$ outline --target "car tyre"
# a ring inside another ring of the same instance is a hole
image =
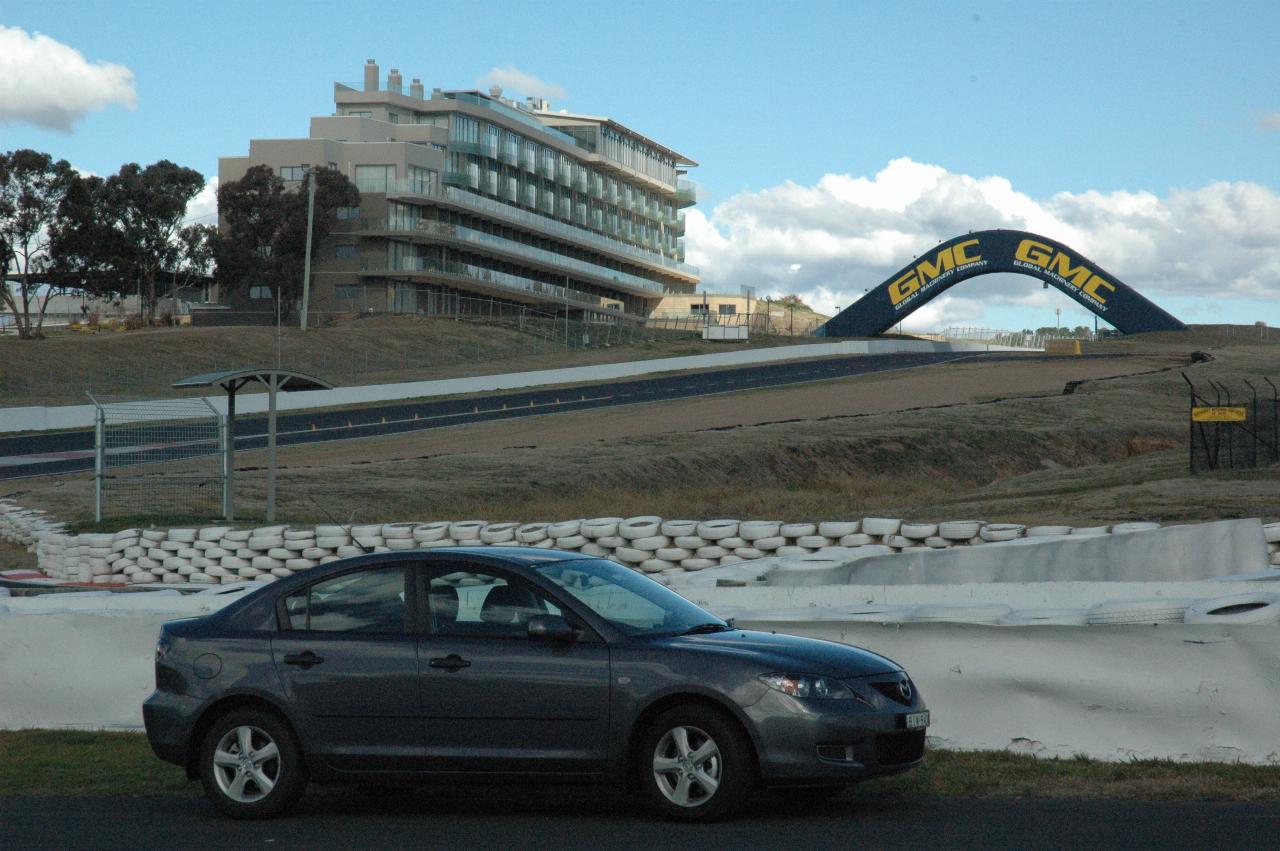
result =
[[[200,777],[205,793],[216,807],[225,814],[235,819],[263,819],[279,815],[297,801],[308,783],[306,767],[294,734],[287,724],[273,713],[247,707],[231,711],[216,720],[205,735],[200,752]]]
[[[668,710],[655,719],[641,738],[636,761],[641,791],[653,810],[668,819],[686,822],[712,822],[729,818],[739,809],[756,785],[756,770],[751,743],[738,725],[722,712],[705,706],[689,705]]]

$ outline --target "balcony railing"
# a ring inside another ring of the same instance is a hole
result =
[[[445,171],[443,177],[444,184],[455,186],[464,186],[473,188],[478,188],[479,184],[478,176],[465,172],[455,172]],[[414,191],[411,189],[406,189],[402,191]]]
[[[367,232],[383,232],[412,233],[464,242],[523,258],[569,272],[574,272],[646,295],[662,294],[665,288],[659,282],[553,252],[464,226],[402,217],[394,217],[388,220],[361,220],[360,230]]]
[[[558,285],[454,261],[442,262],[421,258],[409,257],[392,259],[382,263],[371,261],[362,262],[360,271],[370,274],[417,273],[443,278],[453,278],[475,283],[481,283],[515,292],[539,296],[544,301],[550,303],[563,303],[567,300],[582,305],[604,308],[606,300],[599,296]]]
[[[481,143],[456,140],[450,140],[448,143],[448,148],[451,152],[464,154],[477,155],[484,155],[485,148]]]
[[[592,246],[605,251],[624,255],[636,261],[688,276],[699,276],[697,267],[610,237],[564,223],[546,216],[453,187],[446,187],[443,196],[413,189],[407,179],[399,179],[386,187],[389,191],[429,198],[441,197],[445,200],[504,220],[540,231],[560,236],[568,240]]]
[[[677,198],[678,206],[685,207],[694,205],[697,201],[695,184],[691,180],[679,179],[677,183]]]

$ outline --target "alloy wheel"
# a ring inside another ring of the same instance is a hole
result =
[[[657,788],[671,802],[681,807],[691,808],[700,806],[711,800],[721,783],[723,762],[718,744],[704,731],[694,726],[680,725],[672,728],[663,735],[654,750],[652,768]]]
[[[281,764],[279,748],[272,738],[258,726],[240,725],[230,729],[219,740],[213,754],[213,775],[221,792],[237,803],[251,804],[262,800],[268,796],[280,780]]]

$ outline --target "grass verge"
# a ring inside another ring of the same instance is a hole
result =
[[[1280,801],[1280,767],[1211,763],[1179,763],[1163,760],[1104,762],[1084,758],[1044,759],[1002,752],[933,751],[920,769],[860,786],[861,794],[881,796],[946,797],[1250,801]],[[182,769],[156,759],[141,733],[32,730],[0,731],[0,796],[123,796],[198,792],[198,785],[187,781]]]

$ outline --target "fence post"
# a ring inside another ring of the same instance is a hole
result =
[[[94,402],[96,407],[95,416],[95,522],[101,522],[103,518],[103,480],[105,465],[105,412],[103,408],[97,405],[96,398]]]

